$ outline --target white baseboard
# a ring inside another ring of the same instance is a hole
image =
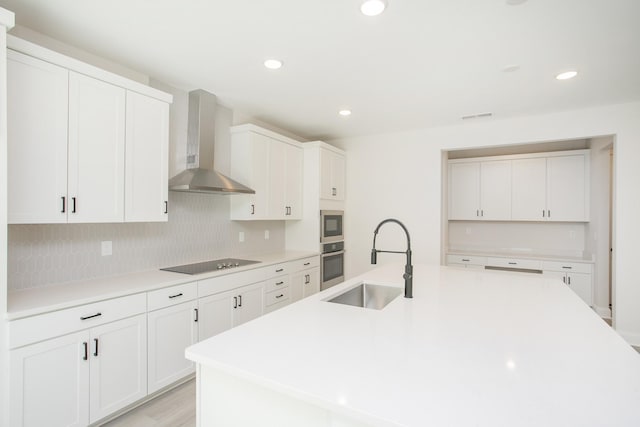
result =
[[[612,315],[611,309],[609,307],[605,307],[593,306],[594,311],[601,317],[605,319],[611,319]]]

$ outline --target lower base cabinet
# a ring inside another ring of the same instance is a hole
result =
[[[10,425],[31,427],[86,426],[146,396],[147,392],[147,362],[146,315],[139,315],[10,351],[11,413]]]
[[[191,301],[150,312],[147,316],[148,328],[148,394],[153,393],[179,380],[195,371],[195,364],[184,357],[184,349],[198,341],[198,328],[199,314],[197,301]]]
[[[291,302],[295,302],[314,294],[320,291],[320,275],[319,268],[316,267],[311,269],[298,272],[292,274],[290,286],[291,290]]]
[[[561,280],[590,306],[593,306],[592,289],[592,275],[583,273],[569,273],[550,271],[543,271],[543,275],[550,277],[556,277]]]

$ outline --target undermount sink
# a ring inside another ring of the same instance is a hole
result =
[[[360,307],[379,310],[383,308],[402,293],[403,289],[398,287],[386,286],[362,282],[348,289],[339,294],[329,298],[323,301]]]

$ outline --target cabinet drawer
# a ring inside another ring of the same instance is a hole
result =
[[[539,260],[526,259],[510,258],[499,258],[489,257],[487,260],[487,265],[496,267],[511,268],[522,269],[541,270],[541,261]]]
[[[487,261],[487,257],[474,256],[464,255],[457,255],[449,254],[446,259],[447,261],[447,265],[452,264],[465,264],[482,265],[486,265]]]
[[[36,316],[16,320],[9,323],[9,332],[10,348],[15,348],[76,331],[93,327],[146,312],[147,304],[146,294],[142,293],[119,298],[113,299],[53,312]]]
[[[280,289],[285,288],[289,286],[289,276],[285,275],[286,276],[279,276],[275,278],[270,279],[265,282],[265,291],[268,292],[276,291]]]
[[[150,292],[147,293],[147,301],[148,311],[151,311],[189,301],[197,297],[197,282],[194,282],[185,284],[174,286]]]
[[[288,287],[269,292],[266,293],[265,298],[265,306],[267,306],[289,300],[290,298],[290,292]]]
[[[292,272],[300,271],[320,266],[320,261],[319,256],[314,256],[312,257],[306,258],[298,260],[290,261],[289,264],[289,271]]]
[[[557,262],[559,261],[542,261],[542,270],[549,271],[556,271],[569,273],[571,272],[584,273],[588,274],[592,273],[592,265],[587,263]]]

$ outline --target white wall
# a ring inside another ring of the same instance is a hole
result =
[[[347,175],[346,226],[349,230],[347,270],[351,276],[370,269],[369,256],[373,230],[378,222],[387,217],[396,217],[404,222],[411,232],[414,262],[440,263],[441,232],[442,150],[486,147],[612,135],[616,137],[615,166],[616,197],[614,215],[617,231],[614,247],[615,283],[616,288],[614,321],[617,329],[629,342],[640,346],[640,277],[635,270],[635,261],[640,234],[640,199],[637,188],[640,178],[640,169],[637,165],[640,153],[640,103],[630,103],[502,120],[492,119],[453,126],[398,133],[352,138],[331,142],[347,151]],[[404,240],[398,231],[387,231],[388,245],[403,248]],[[379,258],[380,263],[390,260],[398,261],[398,256],[382,254]],[[383,242],[380,238],[379,248],[383,248]],[[397,274],[400,281],[402,272]]]
[[[7,323],[5,319],[7,308],[7,202],[7,130],[6,55],[6,30],[14,26],[14,16],[12,12],[0,8],[0,425],[8,425],[8,415],[9,411],[8,398],[9,391],[8,372],[8,342]]]

